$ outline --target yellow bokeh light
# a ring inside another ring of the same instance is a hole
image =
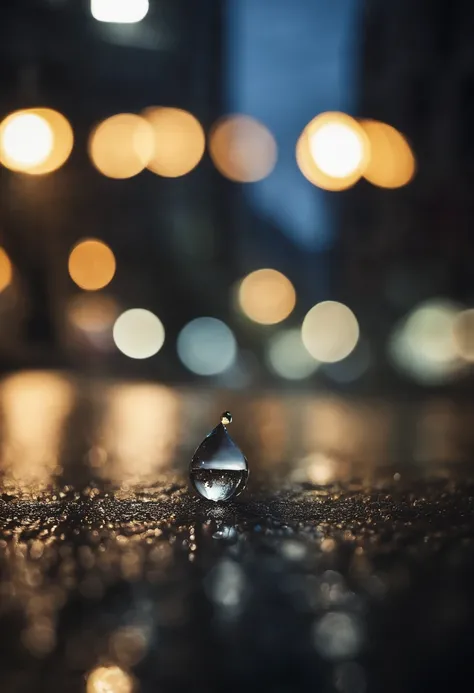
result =
[[[3,165],[15,171],[28,172],[44,162],[51,153],[53,146],[53,132],[49,124],[43,117],[32,111],[19,111],[8,115],[0,125],[0,159]]]
[[[12,170],[35,175],[47,174],[61,167],[68,158],[72,150],[74,139],[71,126],[65,117],[57,111],[47,108],[32,108],[10,114],[0,125],[0,162]]]
[[[13,271],[11,262],[5,250],[0,246],[0,292],[2,291],[11,283]]]
[[[109,666],[107,667],[99,667],[93,670],[88,676],[86,689],[87,693],[132,693],[134,689],[134,684],[131,676],[118,666]]]
[[[296,295],[293,285],[286,276],[274,269],[262,269],[251,273],[244,278],[239,286],[238,298],[241,309],[254,322],[267,325],[279,323],[289,316],[295,307]]]
[[[93,239],[87,239],[77,244],[70,253],[68,266],[71,279],[81,288],[88,291],[94,291],[102,288],[109,284],[115,274],[116,266],[115,256],[109,246],[101,241]]]
[[[132,177],[143,171],[153,156],[155,145],[153,129],[145,119],[135,114],[122,113],[111,117],[101,122],[92,132],[89,141],[89,155],[95,167],[105,176],[116,179],[124,179]]]
[[[113,335],[114,341],[117,347],[122,353],[130,358],[139,359],[147,359],[159,352],[164,342],[165,334],[163,325],[157,316],[150,311],[139,308],[130,309],[121,314],[116,321],[113,328]]]
[[[347,357],[354,350],[359,338],[359,326],[355,315],[348,307],[341,303],[333,301],[324,301],[313,306],[304,318],[302,329],[302,338],[304,345],[313,358],[324,363],[334,363]]]
[[[183,176],[196,167],[202,158],[205,148],[205,137],[204,132],[198,120],[190,113],[182,109],[163,107],[153,107],[146,110],[143,114],[153,131],[155,142],[154,154],[148,163],[149,170],[161,176],[173,178]]]
[[[474,309],[467,309],[459,312],[454,319],[453,330],[455,348],[459,356],[464,360],[468,362],[474,362]]]
[[[363,129],[354,119],[344,113],[334,112],[328,112],[321,114],[312,120],[304,129],[297,143],[296,150],[297,163],[304,176],[313,184],[326,190],[337,191],[348,188],[356,183],[362,175],[367,165],[370,155],[370,146],[368,138]]]
[[[223,118],[216,123],[210,134],[209,151],[214,164],[221,174],[233,181],[240,182],[255,182],[268,176],[274,168],[277,160],[277,146],[273,136],[263,124],[251,117],[242,115],[234,115]]]
[[[60,113],[54,110],[46,108],[36,108],[31,111],[44,119],[49,125],[53,134],[53,144],[50,152],[45,160],[30,169],[28,173],[37,175],[49,173],[58,169],[66,162],[70,155],[73,147],[74,139],[73,131],[71,126],[67,119]]]
[[[368,181],[377,186],[384,188],[396,188],[406,185],[414,176],[416,167],[414,156],[408,143],[401,133],[394,128],[384,123],[372,120],[363,120],[361,124],[370,142],[370,158],[363,174]]]

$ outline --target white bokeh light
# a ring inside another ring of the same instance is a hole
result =
[[[360,166],[364,156],[363,142],[357,132],[344,123],[334,122],[323,125],[310,135],[310,151],[315,162],[322,172],[335,178],[344,178],[352,174]]]
[[[163,345],[165,337],[165,330],[159,318],[150,311],[139,308],[135,308],[126,311],[119,316],[116,321],[113,328],[113,336],[115,344],[120,351],[127,356],[134,359],[144,359],[149,358],[157,353]]]
[[[4,128],[2,138],[2,147],[6,155],[20,168],[36,166],[46,160],[53,148],[53,132],[48,122],[40,116],[33,113],[24,112],[16,114],[9,119]]]
[[[344,304],[334,301],[324,301],[313,306],[305,316],[301,330],[302,340],[304,345],[312,357],[324,363],[334,363],[347,357],[354,349],[358,341],[360,332],[358,322],[353,312]]]
[[[136,23],[140,21],[147,15],[149,8],[149,0],[91,0],[91,14],[97,21],[115,23]]]
[[[317,370],[320,364],[309,353],[304,346],[301,337],[301,332],[297,327],[292,329],[282,330],[278,332],[269,339],[267,351],[267,360],[270,367],[276,374],[286,379],[293,380],[301,380],[308,377]]]
[[[452,379],[463,368],[456,344],[455,331],[456,320],[459,313],[459,307],[445,299],[432,299],[417,306],[394,331],[388,345],[390,357],[397,368],[419,382],[427,385],[442,383]]]
[[[237,344],[233,333],[225,323],[215,318],[209,317],[202,317],[193,320],[186,325],[178,335],[177,348],[179,357],[185,366],[194,373],[205,376],[217,375],[224,372],[234,363],[237,352]]]

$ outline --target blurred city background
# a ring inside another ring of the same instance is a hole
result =
[[[186,3],[175,0],[13,0],[2,3],[0,22],[0,162],[0,357],[3,372],[23,368],[68,368],[82,373],[152,379],[168,383],[196,382],[206,387],[335,389],[390,394],[439,390],[470,392],[474,354],[473,240],[471,98],[474,58],[469,29],[474,13],[460,1],[447,18],[437,4],[346,0],[337,3],[275,0]]]
[[[0,7],[0,661],[1,693],[107,693],[240,692],[415,693],[470,689],[474,614],[473,366],[474,362],[474,128],[474,3],[397,0],[1,0]],[[211,503],[192,493],[186,473],[194,451],[226,409],[234,414],[229,433],[249,460],[249,486],[235,502]]]

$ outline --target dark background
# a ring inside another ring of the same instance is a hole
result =
[[[42,104],[64,113],[74,127],[75,147],[64,167],[46,176],[24,176],[1,169],[1,240],[16,269],[16,283],[1,294],[4,368],[58,366],[118,375],[125,374],[174,382],[192,378],[176,355],[176,335],[189,320],[203,315],[221,318],[233,329],[239,348],[236,366],[220,378],[198,378],[204,385],[288,387],[268,366],[265,355],[269,339],[279,328],[259,328],[238,316],[232,300],[235,283],[251,271],[268,266],[284,273],[296,287],[297,305],[283,327],[298,327],[309,307],[322,300],[340,300],[355,312],[362,332],[359,347],[344,363],[322,368],[296,386],[390,393],[429,387],[465,391],[473,385],[469,365],[424,376],[416,367],[399,368],[390,355],[390,339],[398,323],[425,301],[456,301],[459,309],[472,307],[471,179],[471,9],[469,3],[444,4],[355,2],[292,3],[207,2],[197,7],[164,1],[151,3],[148,15],[139,24],[123,25],[95,21],[86,2],[34,0],[2,3],[0,68],[2,76],[1,113]],[[207,153],[195,169],[181,178],[166,179],[146,171],[128,180],[108,179],[93,168],[87,154],[87,139],[95,123],[118,112],[139,112],[151,105],[174,106],[192,111],[208,134],[219,116],[242,112],[260,120],[274,135],[278,149],[277,166],[267,178],[255,184],[232,183],[216,170]],[[379,119],[399,129],[409,140],[418,165],[414,180],[398,190],[383,190],[362,180],[346,192],[332,193],[315,188],[300,174],[294,152],[299,133],[314,116],[325,110],[344,110],[357,117]],[[125,358],[111,343],[105,354],[77,338],[68,324],[68,304],[78,290],[67,275],[67,258],[73,245],[85,237],[97,237],[111,246],[118,264],[113,282],[100,293],[114,298],[120,310],[141,305],[157,314],[166,328],[166,341],[158,355],[142,362]]]

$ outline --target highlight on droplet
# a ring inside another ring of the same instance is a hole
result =
[[[182,109],[165,107],[152,107],[144,110],[143,115],[153,132],[155,143],[154,152],[147,163],[147,168],[154,173],[164,177],[176,178],[185,175],[195,168],[201,160],[205,150],[205,135],[201,125],[194,115]]]
[[[4,248],[0,247],[0,293],[11,283],[13,274],[13,269],[12,264],[8,255]]]
[[[274,168],[277,160],[277,146],[273,136],[266,126],[257,120],[247,115],[231,115],[223,118],[216,123],[210,132],[209,143],[209,152],[214,164],[221,174],[233,181],[245,183],[259,181],[268,176]]]
[[[384,123],[373,120],[362,120],[361,125],[370,141],[370,156],[363,174],[366,179],[374,185],[384,188],[399,188],[409,183],[415,175],[416,168],[415,157],[405,137],[393,127]]]
[[[241,310],[251,320],[258,323],[267,325],[276,324],[286,319],[294,309],[296,302],[296,293],[292,283],[285,275],[275,269],[260,269],[249,274],[241,281],[238,292],[238,299]]]
[[[114,254],[110,247],[102,241],[95,239],[87,239],[77,243],[70,253],[68,264],[69,273],[72,280],[81,288],[88,291],[95,291],[104,287],[110,283],[114,276],[116,268],[116,263]]]
[[[164,344],[165,338],[165,332],[164,327],[161,321],[155,314],[148,310],[141,308],[133,308],[122,313],[117,319],[113,328],[113,336],[116,347],[125,355],[134,359],[146,359],[151,357],[158,353]]]
[[[326,190],[337,191],[349,188],[357,182],[363,174],[370,157],[370,143],[364,130],[355,119],[346,114],[338,112],[327,112],[319,115],[310,122],[304,129],[297,143],[296,150],[296,158],[298,166],[303,174],[311,183]]]
[[[320,364],[316,359],[312,357],[305,347],[301,337],[301,330],[297,328],[290,328],[292,329],[280,330],[271,336],[268,342],[266,352],[266,357],[267,363],[271,370],[279,376],[288,380],[302,380],[310,376],[319,368]]]
[[[309,354],[319,361],[325,363],[334,363],[347,357],[354,349],[359,339],[360,332],[358,322],[352,310],[342,303],[334,301],[324,301],[313,306],[304,318],[301,330],[302,341]]]
[[[221,374],[234,364],[237,353],[237,344],[232,330],[221,320],[211,317],[201,317],[193,320],[183,327],[177,338],[177,350],[179,358],[188,370],[198,375],[205,376],[211,376]]]
[[[139,115],[128,113],[122,113],[110,117],[98,124],[91,133],[88,146],[90,159],[97,170],[105,176],[116,179],[126,179],[137,175],[144,170],[150,161],[155,151],[155,141],[153,129],[147,121]]]

